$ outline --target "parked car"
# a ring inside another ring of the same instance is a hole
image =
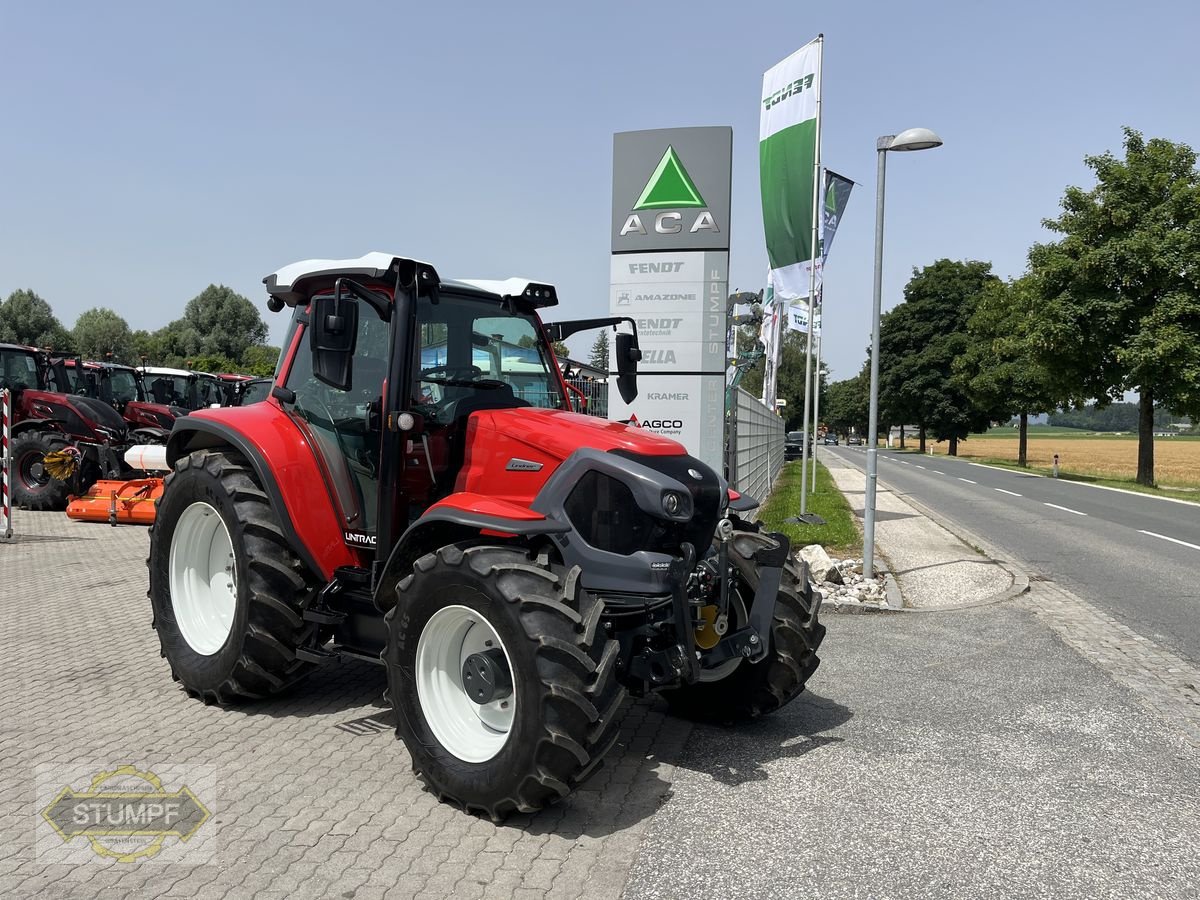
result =
[[[862,445],[865,443],[863,438],[858,435],[850,435],[847,440],[847,445]]]
[[[834,433],[830,432],[825,435],[823,442],[826,445],[832,445],[837,446],[839,443],[839,437]]]
[[[785,461],[803,458],[803,451],[804,431],[791,431],[786,434],[785,443]],[[810,439],[809,446],[810,452],[812,448],[812,443]]]

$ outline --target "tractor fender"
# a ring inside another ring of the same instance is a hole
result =
[[[572,530],[569,524],[545,516],[519,504],[471,492],[459,492],[451,495],[429,507],[424,514],[407,528],[391,552],[376,588],[375,605],[383,612],[395,605],[395,586],[410,572],[416,559],[443,546],[485,536],[501,541],[515,537],[527,538],[539,535],[564,533]]]
[[[345,545],[335,516],[321,516],[318,511],[323,508],[332,509],[325,485],[312,452],[298,435],[298,444],[294,447],[272,446],[272,460],[289,474],[288,486],[295,509],[289,507],[288,499],[263,449],[233,424],[207,415],[193,414],[177,420],[167,442],[166,463],[172,468],[178,459],[195,450],[226,447],[233,449],[247,460],[264,492],[290,547],[313,573],[328,580],[338,566],[353,565],[355,561]],[[297,492],[305,491],[312,496],[298,496]],[[303,535],[297,527],[298,523],[305,530]],[[220,410],[228,414],[236,410]]]

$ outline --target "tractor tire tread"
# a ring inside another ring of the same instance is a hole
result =
[[[395,700],[408,692],[417,706],[413,669],[399,665],[403,622],[407,619],[408,597],[419,597],[424,580],[442,571],[466,568],[488,586],[487,594],[509,605],[534,657],[534,671],[514,674],[526,691],[532,684],[538,695],[531,700],[539,708],[538,734],[529,739],[532,761],[527,771],[497,773],[505,782],[491,798],[460,796],[433,756],[414,757],[414,768],[431,792],[469,812],[481,813],[498,822],[514,812],[533,812],[559,800],[600,767],[604,755],[614,744],[626,689],[614,678],[618,645],[600,629],[587,624],[601,616],[604,602],[579,589],[577,572],[558,573],[542,567],[519,547],[475,544],[444,547],[415,561],[414,572],[397,585],[397,604],[385,615],[389,643],[384,655],[388,668],[389,695],[397,712],[397,735],[412,749],[421,742]],[[407,643],[415,645],[417,635],[406,635]]]

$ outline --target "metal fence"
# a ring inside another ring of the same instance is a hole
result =
[[[764,502],[779,475],[784,462],[785,433],[783,420],[769,411],[758,399],[739,387],[733,393],[736,414],[729,416],[726,439],[727,454],[726,461],[727,477],[733,488]],[[573,409],[580,410],[580,399],[587,398],[582,412],[607,419],[608,403],[608,385],[604,381],[588,379],[568,379]]]
[[[734,390],[733,413],[730,417],[730,433],[728,437],[728,479],[735,490],[749,495],[760,501],[765,501],[781,470],[784,460],[785,433],[783,419],[771,412],[756,398],[741,388]]]

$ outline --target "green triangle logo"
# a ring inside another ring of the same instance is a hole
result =
[[[637,210],[648,209],[704,207],[707,205],[696,188],[674,149],[669,145],[666,151],[646,184],[633,208]]]
[[[825,200],[825,206],[827,211],[831,214],[835,213],[837,205],[835,189],[835,185],[831,182],[827,189]]]

